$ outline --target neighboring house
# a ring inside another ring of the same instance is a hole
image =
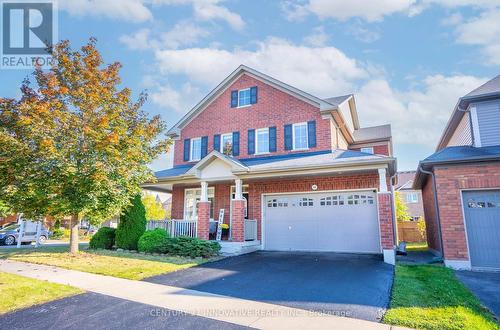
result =
[[[410,216],[412,221],[417,221],[424,217],[424,212],[423,205],[422,194],[421,190],[413,188],[413,184],[416,171],[405,171],[403,172],[398,172],[397,177],[398,178],[397,183],[394,187],[395,191],[399,192],[400,197],[402,202],[407,206],[408,212]]]
[[[500,75],[493,79],[461,98],[458,102],[440,140],[436,152],[420,162],[414,185],[414,189],[422,189],[423,194],[428,241],[430,248],[444,255],[445,265],[455,268],[468,269],[500,269]]]
[[[242,251],[251,246],[255,249],[285,251],[329,251],[363,253],[383,253],[386,261],[394,263],[393,205],[391,191],[391,178],[395,175],[396,161],[392,154],[390,125],[366,128],[360,128],[354,96],[349,95],[324,99],[318,98],[245,66],[240,66],[184,116],[168,133],[174,140],[174,167],[156,173],[158,182],[144,185],[142,188],[172,193],[172,218],[195,223],[197,236],[207,240],[221,209],[225,210],[224,222],[230,225],[229,242],[223,242],[223,248],[230,247]]]

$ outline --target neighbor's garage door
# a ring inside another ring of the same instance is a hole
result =
[[[481,268],[500,268],[500,189],[493,191],[471,191],[463,192],[465,220],[470,257],[472,267]]]
[[[376,194],[370,190],[365,192],[339,193],[314,193],[267,196],[265,200],[264,249],[268,250],[287,251],[325,251],[380,253],[380,243],[376,199]]]

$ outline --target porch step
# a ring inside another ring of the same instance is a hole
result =
[[[240,255],[257,251],[261,249],[261,242],[257,240],[256,241],[234,242],[220,241],[221,249],[220,253],[225,256],[233,256]]]

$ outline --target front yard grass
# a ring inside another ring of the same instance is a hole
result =
[[[0,315],[20,309],[66,297],[82,293],[83,291],[73,287],[65,285],[57,284],[16,275],[0,272],[0,293],[1,297],[0,302]]]
[[[475,296],[455,278],[453,271],[445,267],[428,265],[422,266],[409,266],[397,265],[395,279],[393,287],[391,305],[384,317],[383,322],[389,324],[409,327],[419,329],[493,329],[500,329],[500,327],[488,310],[483,307]]]
[[[0,252],[0,258],[5,258],[10,260],[55,266],[63,268],[116,277],[128,279],[137,280],[165,273],[173,272],[182,269],[191,267],[207,261],[206,259],[194,259],[179,257],[173,257],[146,255],[136,253],[122,252],[103,250],[81,250],[78,255],[73,255],[68,252],[68,247],[43,247],[38,249],[2,249]]]

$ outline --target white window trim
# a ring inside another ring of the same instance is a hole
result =
[[[247,88],[239,90],[238,89],[238,94],[237,101],[238,99],[238,104],[237,108],[243,108],[248,107],[252,105],[251,102],[251,88]],[[244,91],[248,91],[247,90],[250,92],[250,103],[245,105],[240,105],[240,92]]]
[[[189,154],[190,161],[197,161],[201,160],[201,137],[197,137],[199,138],[192,138],[190,142],[190,156]],[[200,141],[200,157],[196,159],[194,158],[193,157],[193,145],[195,141]]]
[[[231,146],[233,143],[233,134],[231,133],[224,133],[226,134],[221,134],[220,139],[220,150],[219,150],[222,154],[224,151],[224,146],[223,141],[225,136],[230,136],[231,140]]]
[[[370,154],[374,154],[374,147],[362,147],[361,149],[360,147],[360,152],[368,153]],[[364,150],[366,151],[363,151]],[[367,151],[368,150],[370,151]]]
[[[270,154],[269,147],[269,128],[267,127],[268,128],[264,128],[256,129],[255,132],[255,154],[257,155]],[[259,134],[258,133],[263,131],[267,131],[268,135],[268,151],[266,152],[258,152],[258,138]]]
[[[410,192],[406,194],[406,202],[412,204],[417,203],[419,202],[419,198],[418,193],[414,192]],[[414,197],[416,198],[409,198],[410,196]]]
[[[309,146],[308,135],[308,126],[307,122],[302,122],[300,123],[296,123],[292,125],[292,150],[307,150],[309,149],[308,144]],[[301,125],[305,125],[306,129],[306,143],[307,147],[303,148],[296,148],[295,141],[295,127],[298,126],[303,126]]]
[[[199,195],[201,198],[201,188],[186,188],[184,192],[184,202],[183,215],[183,219],[187,219],[187,200],[188,192],[194,191],[194,196],[196,200],[197,192],[198,191],[199,191]],[[215,187],[208,187],[208,198],[215,198]],[[197,213],[195,217],[196,219],[197,217]],[[195,204],[195,209],[196,207],[196,202]]]

